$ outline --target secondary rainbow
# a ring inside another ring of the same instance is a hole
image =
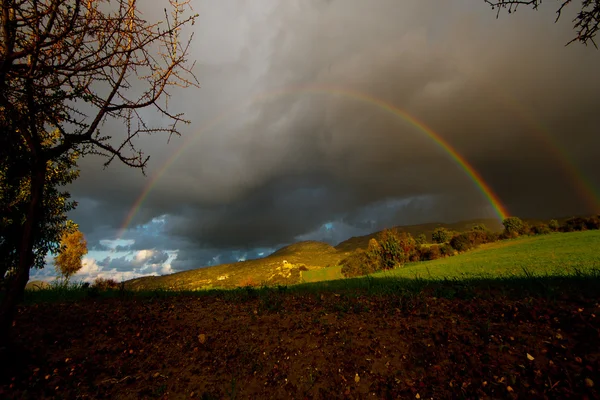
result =
[[[528,124],[531,129],[530,133],[534,135],[538,140],[544,144],[546,149],[561,165],[563,171],[573,185],[575,190],[585,202],[590,213],[600,213],[600,195],[591,182],[587,179],[586,175],[579,170],[572,158],[556,141],[544,126],[530,115],[522,110],[526,109],[517,99],[505,93],[505,101],[512,107],[522,120]]]
[[[600,192],[579,168],[568,152],[556,141],[543,124],[534,118],[531,114],[526,112],[528,107],[511,94],[496,81],[489,80],[484,78],[481,71],[473,68],[468,64],[463,63],[462,67],[466,70],[469,77],[476,80],[480,88],[488,92],[492,98],[508,106],[529,128],[529,132],[538,140],[560,165],[562,170],[574,187],[580,198],[584,200],[589,211],[593,213],[600,213]]]
[[[387,101],[377,98],[365,93],[350,89],[327,85],[305,85],[303,86],[291,86],[257,95],[231,108],[216,117],[204,126],[195,134],[185,139],[181,146],[167,159],[151,179],[135,202],[124,220],[118,237],[120,238],[128,227],[146,198],[163,175],[170,167],[201,134],[213,128],[222,122],[233,113],[244,107],[257,102],[272,100],[285,95],[312,94],[337,95],[377,107],[402,119],[432,139],[468,176],[493,208],[494,212],[500,220],[505,219],[509,214],[506,208],[491,188],[467,160],[462,156],[444,139],[423,122]]]

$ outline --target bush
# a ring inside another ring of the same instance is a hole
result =
[[[450,246],[454,249],[460,252],[466,251],[474,247],[468,233],[465,232],[454,236],[450,241]]]
[[[567,232],[582,231],[587,230],[587,222],[586,218],[578,217],[574,217],[565,221],[565,222],[561,228],[562,231]]]
[[[451,247],[460,252],[469,250],[481,244],[489,243],[497,240],[498,235],[493,233],[486,229],[485,230],[479,229],[464,232],[456,235],[451,239],[450,244]]]
[[[399,239],[395,231],[385,229],[380,236],[380,247],[379,258],[381,269],[390,269],[394,268],[399,264],[404,264],[407,260],[407,254],[403,250]]]
[[[425,234],[423,233],[422,233],[418,235],[416,239],[416,243],[419,245],[422,245],[427,243],[427,238]]]
[[[480,224],[476,224],[470,229],[473,231],[480,231],[487,232],[490,230],[485,226],[486,225],[482,223]]]
[[[433,231],[432,236],[432,241],[435,243],[441,244],[449,242],[452,238],[454,234],[450,231],[443,227],[438,227]]]
[[[444,244],[440,246],[440,252],[443,257],[447,257],[455,255],[455,250],[448,244]]]
[[[552,231],[548,225],[543,223],[542,223],[535,225],[531,228],[531,232],[535,235],[539,235],[548,234],[552,232]]]
[[[416,241],[414,239],[410,234],[403,232],[399,232],[395,229],[391,230],[387,229],[380,234],[379,241],[372,240],[378,244],[377,252],[370,253],[378,258],[381,269],[391,269],[401,265],[414,258],[418,254]]]
[[[441,248],[442,246],[435,244],[437,245],[433,245],[426,247],[424,246],[420,248],[420,256],[421,260],[426,261],[428,261],[438,259],[442,257]]]
[[[346,277],[353,277],[365,275],[373,273],[377,271],[379,267],[377,260],[374,259],[373,256],[368,254],[368,252],[361,249],[358,249],[340,262],[341,267],[341,273]]]
[[[600,229],[600,215],[596,216],[593,216],[588,218],[586,222],[586,225],[587,229],[592,230],[596,230]]]
[[[101,291],[112,289],[118,289],[120,285],[119,284],[116,280],[109,278],[105,278],[97,277],[94,281],[92,288],[94,288]]]
[[[514,238],[519,236],[522,232],[524,227],[524,223],[520,218],[516,217],[509,217],[503,220],[504,231],[503,235],[507,238]]]
[[[523,224],[521,228],[518,233],[522,236],[532,235],[533,233],[532,228],[529,223],[525,222],[523,222]]]
[[[559,231],[560,227],[560,225],[557,220],[554,219],[550,221],[548,225],[550,230],[554,232],[555,232]]]

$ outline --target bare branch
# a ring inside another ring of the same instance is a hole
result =
[[[0,109],[5,110],[13,121],[28,120],[28,136],[34,135],[36,129],[53,129],[60,132],[60,138],[54,146],[44,149],[44,159],[53,159],[68,151],[76,150],[86,154],[100,154],[108,156],[107,165],[116,158],[129,166],[144,169],[148,158],[134,146],[133,139],[141,134],[179,134],[177,127],[180,122],[187,122],[181,114],[168,111],[168,87],[198,87],[198,82],[187,60],[192,36],[182,42],[182,27],[194,23],[195,15],[185,17],[184,12],[189,9],[189,1],[180,2],[169,0],[171,14],[165,13],[165,21],[150,23],[142,18],[136,0],[98,1],[66,0],[21,0],[16,7],[16,1],[2,1],[0,32],[0,90]],[[165,126],[149,127],[136,111],[153,106],[164,118]],[[122,123],[123,133],[109,136],[100,136],[101,126],[109,119]]]
[[[581,9],[573,20],[575,30],[578,34],[570,41],[565,45],[568,45],[576,41],[580,42],[586,45],[591,42],[598,50],[598,47],[594,39],[600,28],[600,0],[582,0]],[[536,11],[542,2],[542,0],[483,0],[494,9],[497,9],[497,18],[501,10],[506,10],[510,13],[515,12],[519,5],[531,6]],[[561,4],[556,13],[557,15],[555,21],[556,22],[560,19],[565,8],[571,4],[573,0],[560,0]]]

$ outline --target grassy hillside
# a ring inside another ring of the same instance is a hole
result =
[[[410,233],[414,237],[416,237],[420,234],[426,234],[428,241],[431,241],[432,232],[439,227],[443,227],[450,230],[461,232],[471,229],[474,225],[483,224],[491,230],[494,231],[501,231],[503,227],[500,221],[496,219],[482,219],[478,220],[472,220],[459,222],[450,224],[440,223],[433,223],[405,226],[399,226],[395,228],[402,232]],[[353,251],[359,248],[367,248],[369,240],[372,238],[377,238],[381,232],[376,232],[365,236],[353,237],[340,243],[335,247],[338,251],[349,252]]]
[[[285,247],[265,258],[196,269],[158,277],[143,277],[126,282],[126,288],[136,290],[162,289],[189,290],[217,288],[231,288],[248,285],[288,285],[303,282],[316,282],[343,278],[337,264],[353,250],[367,247],[369,238],[378,236],[378,232],[370,235],[352,238],[333,247],[325,243],[310,241],[296,243]],[[410,264],[403,268],[381,274],[410,278],[417,276],[424,278],[524,274],[524,270],[542,274],[567,270],[600,268],[600,257],[594,250],[600,247],[600,231],[553,234],[493,243],[459,256],[427,262]],[[398,228],[415,236],[421,233],[430,235],[434,228],[441,226],[458,231],[466,230],[481,222],[491,229],[500,229],[500,223],[495,220],[475,220],[451,224],[436,223],[402,227]]]
[[[265,258],[196,269],[157,277],[143,277],[126,282],[126,288],[136,290],[144,290],[160,288],[182,290],[206,289],[218,287],[225,288],[230,288],[247,285],[278,284],[292,284],[300,282],[300,266],[309,270],[320,269],[327,266],[336,265],[346,254],[338,251],[328,244],[314,241],[306,241],[293,244],[285,247]]]
[[[405,268],[373,274],[377,277],[388,276],[411,278],[417,277],[424,278],[490,277],[507,276],[513,275],[520,276],[530,273],[535,275],[556,274],[571,274],[577,271],[589,271],[593,269],[600,269],[600,231],[585,231],[583,232],[560,233],[522,238],[492,243],[484,245],[477,249],[457,256],[426,262],[408,264]]]

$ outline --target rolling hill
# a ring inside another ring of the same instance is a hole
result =
[[[234,263],[201,268],[155,277],[142,277],[125,282],[127,289],[140,290],[164,289],[177,290],[191,290],[215,288],[215,287],[230,288],[247,285],[276,284],[292,284],[301,282],[301,270],[316,270],[336,265],[353,251],[359,248],[366,248],[370,238],[379,236],[380,232],[376,232],[369,235],[350,238],[334,247],[326,243],[315,241],[303,241],[286,246],[266,257]],[[492,230],[500,230],[502,226],[499,221],[492,219],[484,219],[459,222],[451,224],[435,223],[396,227],[401,231],[410,233],[415,236],[424,232],[430,240],[432,231],[439,226],[459,231],[470,229],[474,224],[484,224]]]

